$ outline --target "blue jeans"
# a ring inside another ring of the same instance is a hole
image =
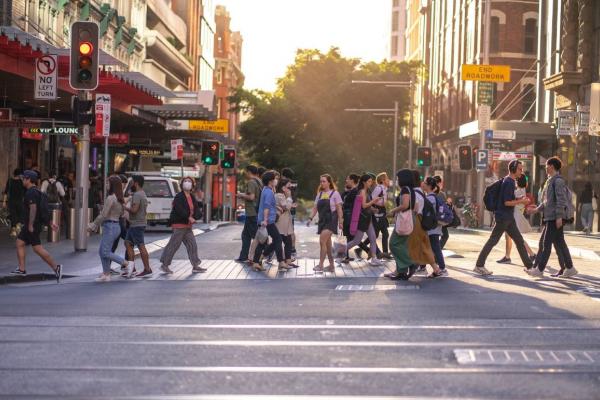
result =
[[[444,270],[446,268],[443,254],[440,241],[440,235],[435,234],[437,235],[429,235],[429,239],[431,246],[433,252],[435,257],[436,262],[440,268],[440,269]]]
[[[116,238],[118,238],[121,232],[121,229],[119,223],[115,221],[105,221],[102,225],[102,236],[99,250],[99,254],[101,261],[104,274],[105,273],[110,273],[110,267],[112,261],[120,265],[124,264],[125,259],[112,252],[112,246]]]

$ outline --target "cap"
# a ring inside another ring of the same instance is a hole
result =
[[[29,170],[27,170],[23,172],[23,178],[26,178],[32,180],[36,180],[38,179],[38,175],[35,171]]]

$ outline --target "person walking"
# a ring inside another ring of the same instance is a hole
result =
[[[496,209],[494,213],[495,219],[494,227],[490,236],[480,253],[476,262],[474,272],[481,275],[490,275],[494,272],[488,270],[485,266],[486,259],[493,248],[498,242],[504,233],[506,232],[515,243],[522,261],[528,270],[533,264],[526,249],[524,240],[517,226],[514,215],[514,207],[521,204],[525,206],[529,204],[529,200],[526,196],[518,200],[515,195],[516,181],[523,173],[523,164],[518,160],[512,160],[508,165],[508,170],[509,174],[503,178],[502,183],[499,190]]]
[[[357,174],[351,173],[345,178],[345,190],[341,195],[343,203],[342,205],[343,217],[343,234],[346,238],[347,242],[350,242],[354,236],[350,232],[350,224],[355,200],[358,193],[357,186],[360,178]],[[347,249],[344,259],[340,262],[347,264],[355,259],[351,258]]]
[[[551,253],[552,245],[554,245],[566,269],[561,276],[566,278],[574,276],[579,272],[574,268],[569,249],[564,238],[564,224],[566,219],[570,217],[568,214],[569,202],[568,188],[564,179],[560,174],[562,166],[562,161],[557,157],[551,157],[546,162],[546,172],[549,177],[546,182],[543,189],[541,202],[538,207],[529,211],[530,214],[542,212],[544,224],[540,241],[541,246],[538,251],[533,267],[526,270],[529,275],[535,277],[542,277]]]
[[[373,226],[373,207],[378,199],[369,199],[368,191],[372,187],[374,180],[370,174],[365,174],[361,176],[357,189],[358,193],[353,206],[353,210],[350,225],[350,232],[354,237],[347,245],[340,248],[346,255],[350,249],[355,246],[359,246],[365,234],[366,234],[370,242],[369,248],[370,258],[369,264],[373,266],[380,266],[384,264],[376,257],[377,251],[377,240],[375,234],[375,230]]]
[[[54,207],[56,209],[60,209],[62,204],[62,200],[66,194],[65,190],[61,182],[57,180],[57,176],[55,172],[51,171],[49,174],[49,178],[43,181],[40,189],[42,193],[45,193],[48,199],[48,203],[50,207]]]
[[[128,214],[127,210],[120,216],[119,221],[120,235],[116,238],[111,247],[111,252],[115,253],[118,247],[119,242],[120,238],[125,243],[127,232],[129,225]],[[123,188],[127,187],[128,180],[126,176],[122,174],[113,173],[109,177],[114,177],[120,179]],[[121,276],[128,277],[135,273],[135,265],[130,272],[125,268],[121,266]],[[133,261],[133,258],[130,258],[126,246],[125,247],[124,258],[128,261]],[[120,273],[118,271],[112,270],[112,274],[117,275]]]
[[[441,276],[448,276],[444,258],[441,246],[440,237],[442,234],[442,227],[438,224],[436,227],[427,231],[431,248],[434,254],[435,260],[439,267]],[[437,180],[433,177],[427,177],[422,187],[426,195],[426,199],[431,203],[435,210],[439,210],[438,202],[440,202],[437,191],[438,191]]]
[[[388,195],[387,192],[390,185],[390,180],[384,171],[376,176],[376,180],[377,184],[371,192],[371,198],[376,201],[374,202],[373,225],[376,238],[378,238],[381,232],[382,240],[382,253],[377,247],[377,258],[390,260],[394,258],[388,252],[389,239],[389,234],[388,230],[389,224],[387,217],[387,211],[386,207]],[[366,246],[371,242],[368,238],[362,243]]]
[[[277,213],[278,217],[276,222],[276,226],[282,238],[284,249],[284,259],[286,264],[294,268],[298,268],[299,266],[293,263],[293,259],[292,255],[293,245],[292,236],[294,232],[293,225],[293,220],[291,212],[293,209],[294,200],[293,202],[291,187],[292,183],[289,178],[282,178],[278,183],[275,196]],[[273,244],[265,250],[265,253],[270,253],[274,251]]]
[[[293,232],[291,236],[292,236],[292,257],[296,259],[297,253],[296,246],[295,223],[296,216],[297,212],[298,190],[298,183],[295,179],[295,173],[293,169],[289,167],[284,167],[281,172],[282,177],[284,177],[290,180],[290,185],[291,197],[293,202],[291,211],[292,227]]]
[[[129,215],[129,225],[124,242],[127,250],[128,258],[134,264],[135,257],[134,250],[134,246],[137,246],[139,250],[144,269],[135,276],[141,278],[151,276],[152,272],[149,261],[149,256],[145,244],[145,232],[147,224],[147,210],[148,202],[147,197],[143,189],[145,178],[140,175],[134,175],[132,178],[130,206],[124,206]],[[135,272],[135,266],[133,266],[132,271],[127,271],[130,278]]]
[[[397,184],[400,188],[400,192],[395,201],[396,208],[391,209],[389,215],[394,218],[394,227],[390,239],[389,247],[394,258],[396,266],[395,272],[390,273],[383,275],[393,280],[408,280],[416,269],[415,263],[411,258],[409,254],[408,243],[409,237],[413,230],[413,226],[415,222],[414,208],[415,202],[415,194],[412,189],[414,185],[414,178],[411,170],[403,169],[396,173]],[[406,213],[403,218],[398,218],[398,213]]]
[[[29,170],[23,171],[23,179],[22,184],[26,190],[23,199],[24,203],[23,227],[17,237],[16,244],[18,263],[18,268],[10,273],[14,275],[27,275],[26,270],[26,246],[31,246],[36,254],[44,261],[45,261],[55,274],[57,282],[59,284],[62,278],[63,266],[56,263],[50,254],[45,250],[41,244],[40,234],[44,223],[44,217],[42,214],[50,210],[44,210],[43,198],[44,194],[37,188],[38,179],[38,175],[35,171]],[[55,230],[59,228],[52,222],[50,228]],[[46,215],[46,220],[50,217]]]
[[[241,236],[242,241],[242,245],[239,256],[235,261],[241,263],[245,263],[249,261],[249,252],[252,241],[256,235],[258,228],[257,218],[258,210],[258,204],[262,189],[262,183],[258,175],[258,168],[253,165],[249,165],[245,168],[246,182],[246,186],[244,192],[237,193],[237,197],[245,201],[245,218],[244,225]]]
[[[166,274],[173,274],[173,272],[169,267],[175,254],[183,242],[186,248],[189,260],[192,266],[192,273],[202,273],[208,270],[200,266],[201,261],[198,256],[198,252],[196,240],[192,230],[192,226],[201,215],[201,211],[193,196],[194,179],[190,177],[184,177],[181,181],[181,185],[182,191],[177,194],[174,199],[169,221],[171,225],[173,232],[160,258],[161,265],[160,270]]]
[[[531,226],[524,215],[525,207],[522,203],[514,207],[514,216],[517,227],[521,235],[532,232]],[[526,197],[527,181],[526,175],[522,175],[516,179],[517,187],[515,191],[515,196],[517,200]],[[496,262],[501,263],[510,264],[511,262],[512,240],[506,232],[505,235],[506,251],[504,257]],[[530,258],[533,262],[535,259],[535,254],[528,244],[524,242],[525,247]]]
[[[10,236],[16,238],[21,229],[24,218],[24,198],[26,189],[25,189],[22,178],[22,170],[18,168],[13,171],[13,176],[7,180],[4,193],[3,207],[8,209],[11,228],[10,232]]]
[[[421,271],[426,271],[426,265],[431,265],[434,271],[426,277],[431,278],[435,278],[443,274],[436,261],[427,232],[423,228],[422,223],[426,197],[421,186],[422,183],[419,171],[413,170],[413,191],[415,195],[415,203],[414,207],[415,217],[414,225],[412,234],[409,236],[408,245],[409,254],[411,258],[416,264],[422,266],[418,269]]]
[[[109,180],[109,189],[101,211],[94,221],[88,226],[88,230],[92,232],[97,232],[102,226],[102,233],[99,251],[103,272],[96,280],[98,282],[109,282],[111,278],[111,272],[110,263],[114,262],[120,265],[123,269],[127,269],[130,262],[126,260],[112,251],[112,246],[115,240],[120,234],[119,218],[124,214],[124,202],[123,189],[121,181],[118,177],[111,177]]]
[[[263,187],[260,198],[257,221],[259,227],[266,228],[268,235],[272,240],[271,248],[274,250],[277,258],[279,271],[286,271],[292,268],[286,264],[283,257],[282,242],[282,237],[275,223],[277,218],[277,210],[276,205],[275,192],[278,182],[275,171],[267,171],[261,176]],[[256,271],[263,271],[266,269],[262,266],[261,257],[267,245],[266,241],[258,244],[254,252],[252,268]]]
[[[587,236],[591,233],[593,229],[594,215],[595,212],[593,204],[595,198],[596,203],[597,205],[598,199],[594,192],[593,192],[591,183],[587,182],[584,187],[584,189],[581,193],[579,197],[580,201],[580,206],[579,210],[583,227],[583,231]]]
[[[312,269],[317,272],[334,272],[335,268],[331,238],[333,234],[338,234],[338,229],[343,229],[343,224],[342,199],[330,174],[324,174],[320,176],[320,182],[312,211],[307,226],[313,221],[314,217],[318,214],[318,229],[320,249],[320,253],[319,264]],[[329,265],[324,267],[325,258],[329,260]]]
[[[433,176],[437,184],[436,194],[439,201],[443,202],[449,205],[449,206],[453,211],[453,207],[448,202],[447,194],[443,191],[444,187],[444,181],[440,175]],[[449,238],[448,226],[445,225],[440,228],[442,232],[440,240],[440,246],[443,250]]]

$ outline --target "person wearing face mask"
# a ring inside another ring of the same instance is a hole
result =
[[[173,233],[160,258],[161,264],[161,271],[167,274],[172,274],[173,272],[169,267],[175,254],[183,242],[188,254],[189,259],[192,265],[192,273],[199,273],[206,272],[208,269],[200,267],[201,260],[199,259],[197,246],[192,229],[193,224],[201,217],[201,211],[193,196],[194,179],[190,177],[184,177],[181,182],[182,191],[177,194],[173,202],[173,207],[170,216],[169,221],[173,230]]]

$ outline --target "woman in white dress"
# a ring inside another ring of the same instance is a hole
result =
[[[532,228],[528,221],[524,215],[524,211],[525,205],[521,204],[514,207],[514,215],[516,224],[521,234],[532,232]],[[521,175],[516,181],[517,186],[515,192],[516,199],[520,199],[526,196],[526,190],[528,185],[526,175]],[[505,248],[505,256],[496,262],[510,264],[511,262],[512,239],[505,233],[506,250]],[[534,261],[536,255],[527,243],[525,241],[525,246],[530,258]]]

